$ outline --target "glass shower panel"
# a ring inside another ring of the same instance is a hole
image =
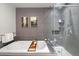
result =
[[[53,45],[50,45],[54,48],[55,52],[56,52],[60,55],[79,55],[79,45],[78,47],[79,43],[79,3],[74,4],[66,3],[64,4],[54,4],[52,11],[53,12],[51,17],[51,21],[52,35],[53,36],[51,41],[50,39],[50,43]],[[53,19],[53,23],[52,21]],[[65,53],[66,52],[68,53]]]
[[[58,38],[56,34],[54,34],[54,38],[56,38],[57,43],[55,43],[59,46],[60,46],[64,47],[67,52],[72,55],[79,55],[79,45],[78,47],[79,43],[79,3],[75,3],[77,4],[67,4],[61,5],[63,4],[59,5],[55,5],[55,8],[53,9],[57,8],[59,10],[60,14],[60,18],[58,19],[60,34]],[[54,17],[54,21],[56,21],[56,20]],[[62,51],[62,56],[63,54],[63,49]],[[54,22],[54,24],[55,23],[57,22]],[[61,23],[61,21],[62,21],[62,22]],[[66,53],[65,54],[66,56]]]
[[[48,32],[49,34],[48,33],[49,43],[48,41],[49,45],[53,48],[52,49],[51,51],[55,50],[53,51],[58,55],[62,55],[62,51],[64,43],[63,39],[64,41],[64,21],[62,8],[60,7],[63,7],[55,4],[54,4],[53,8],[51,10],[51,17],[50,18],[52,19],[48,20],[51,22],[49,22],[50,28],[48,26],[49,30],[47,31],[52,31],[50,32],[52,33]]]
[[[78,48],[79,42],[79,25],[78,27],[79,23],[79,12],[78,14],[79,10],[79,4],[72,4],[68,6],[65,6],[66,8],[64,11],[65,14],[68,14],[63,16],[65,17],[65,30],[64,32],[65,34],[64,46],[67,50],[68,51],[73,55],[79,55],[79,46]]]

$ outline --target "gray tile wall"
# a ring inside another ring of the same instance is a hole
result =
[[[65,40],[64,40],[64,46],[72,55],[79,55],[79,7],[67,7],[67,8],[66,7],[63,13],[64,14],[64,20],[65,20]],[[69,27],[71,29],[72,33],[67,32],[69,31]],[[72,25],[70,26],[70,24]],[[71,24],[72,23],[72,24]]]

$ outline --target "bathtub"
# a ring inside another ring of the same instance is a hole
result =
[[[64,47],[60,46],[53,46],[54,52],[56,52],[51,54],[49,49],[45,41],[37,41],[37,47],[35,52],[28,52],[28,49],[32,41],[16,41],[0,49],[0,55],[8,55],[8,56],[12,55],[10,56],[15,55],[13,56],[20,55],[24,55],[22,56],[27,55],[34,55],[34,56],[38,55],[38,56],[40,55],[43,56],[41,55],[46,56],[71,56],[71,55]]]
[[[36,51],[32,52],[28,52],[28,49],[32,41],[16,41],[0,49],[0,55],[24,55],[27,53],[31,53],[30,54],[34,53],[38,53],[38,54],[42,53],[47,54],[45,53],[50,53],[50,52],[47,45],[45,41],[37,41],[37,46]],[[23,53],[24,54],[22,54],[22,53]]]

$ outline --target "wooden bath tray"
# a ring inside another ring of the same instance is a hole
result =
[[[29,48],[28,49],[29,52],[36,51],[37,41],[34,40],[34,42],[33,40]]]

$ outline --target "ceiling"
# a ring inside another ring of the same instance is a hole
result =
[[[53,4],[51,3],[11,3],[9,4],[17,8],[49,8],[53,6]]]

